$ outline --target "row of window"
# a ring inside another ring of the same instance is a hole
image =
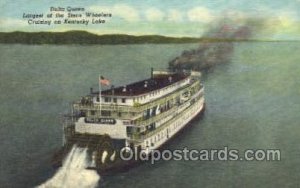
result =
[[[156,94],[160,94],[160,92],[167,91],[167,90],[176,86],[178,86],[182,83],[184,82],[182,81],[178,82],[177,83],[167,87],[163,88],[159,90],[154,91],[149,94],[150,98],[152,96],[158,95]],[[139,102],[139,100],[144,100],[146,99],[146,95],[143,95],[143,96],[136,98],[133,99],[133,102]]]
[[[160,94],[161,91],[165,91],[171,87],[167,87],[165,88],[164,88],[160,90],[154,91],[150,93],[150,96],[154,96],[155,95]],[[108,103],[113,101],[113,103],[117,103],[117,98],[105,97],[104,98],[104,102]],[[139,100],[144,100],[146,99],[146,95],[136,98],[133,99],[133,102],[139,102]],[[121,98],[121,102],[124,103],[126,103],[126,98]],[[175,85],[170,86],[173,87],[180,85],[181,82],[177,82],[177,84]],[[99,97],[97,97],[97,101],[99,102]]]
[[[151,146],[154,146],[154,143],[159,141],[164,138],[165,135],[168,139],[169,135],[169,133],[170,133],[177,129],[181,126],[183,122],[181,121],[179,121],[172,125],[172,127],[167,128],[166,131],[162,131],[155,136],[150,139]],[[149,141],[147,140],[144,142],[146,143],[146,147],[150,146],[149,145]],[[189,117],[187,116],[189,115],[185,115],[185,118]]]
[[[157,133],[159,134],[155,136],[150,139],[150,143],[153,148],[154,144],[155,143],[159,141],[164,138],[165,134],[168,138],[168,135],[166,134],[163,133],[165,132],[159,132],[161,133]],[[145,144],[146,142],[146,147],[149,147],[149,142],[147,139],[146,141]]]
[[[111,100],[113,100],[114,103],[117,103],[117,98],[104,97],[104,102],[108,103],[113,101]],[[124,103],[126,103],[126,98],[121,98],[121,102]]]

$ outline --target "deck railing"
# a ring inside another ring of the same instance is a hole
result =
[[[143,111],[158,105],[171,99],[175,98],[175,96],[179,96],[180,94],[180,92],[178,90],[171,93],[164,97],[139,106],[131,106],[119,105],[113,104],[115,103],[101,105],[101,110],[113,111],[120,112],[125,112],[142,113]],[[73,104],[73,108],[79,110],[90,110],[99,111],[100,109],[100,105],[95,103],[83,104],[79,101],[78,101]],[[180,90],[181,91],[193,86],[199,84],[199,82],[195,82],[190,85],[188,85]],[[200,85],[200,89],[204,86]]]
[[[180,112],[178,111],[173,112],[173,118],[170,119],[172,120],[167,121],[164,125],[160,126],[154,130],[152,131],[148,131],[141,133],[132,133],[134,134],[130,135],[130,139],[133,140],[137,140],[135,141],[141,140],[145,140],[143,139],[148,138],[153,135],[160,131],[164,128],[171,124],[179,118],[175,117],[180,115],[178,114],[182,114],[186,112],[187,110],[187,108],[184,108],[186,109],[182,109],[184,110]],[[201,100],[205,100],[201,97],[199,100],[199,101]],[[192,106],[195,104],[191,105]],[[201,93],[200,91],[199,93]]]

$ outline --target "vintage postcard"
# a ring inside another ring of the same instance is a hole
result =
[[[245,187],[249,188],[300,187],[300,149],[299,145],[300,131],[300,63],[300,0],[279,1],[265,0],[258,1],[234,0],[191,0],[187,1],[171,0],[162,1],[118,0],[73,0],[49,1],[19,0],[15,1],[1,0],[0,5],[0,92],[0,188],[73,188],[126,187],[130,188],[171,187],[204,187],[215,188]]]

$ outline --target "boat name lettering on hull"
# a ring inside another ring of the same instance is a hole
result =
[[[100,118],[99,121],[100,124],[116,124],[116,120],[112,118]]]

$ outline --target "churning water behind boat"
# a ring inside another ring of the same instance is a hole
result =
[[[66,188],[70,187],[75,188],[92,188],[97,186],[100,179],[100,176],[95,172],[97,171],[85,169],[92,164],[92,161],[89,161],[88,158],[87,148],[81,148],[74,146],[73,147],[63,163],[63,166],[60,168],[58,170],[53,177],[38,187],[39,188]]]

